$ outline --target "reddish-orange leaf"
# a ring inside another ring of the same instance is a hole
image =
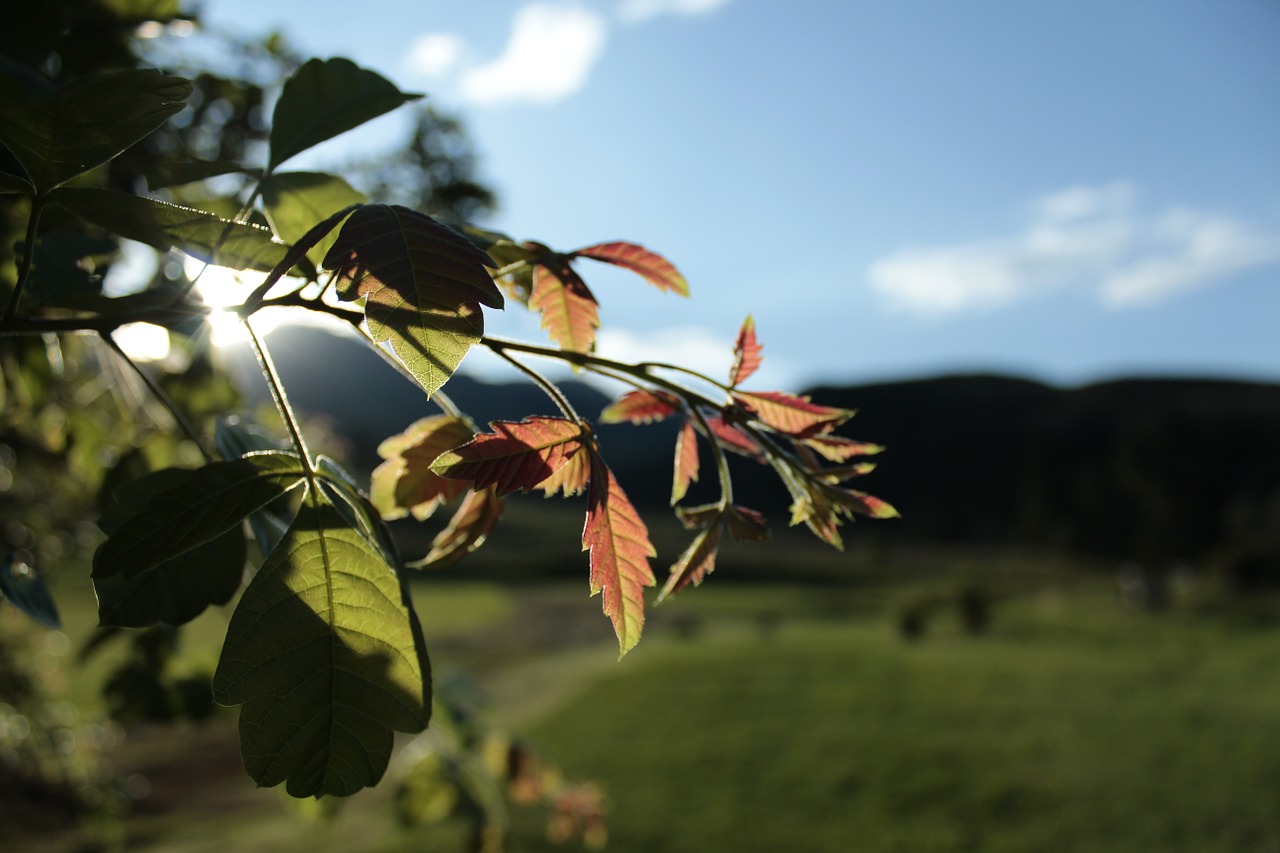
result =
[[[791,395],[781,392],[735,392],[731,394],[735,401],[750,412],[755,418],[776,431],[799,437],[806,437],[827,433],[854,415],[854,411],[812,404],[808,397]]]
[[[880,445],[857,441],[839,436],[821,435],[801,439],[801,444],[812,449],[825,458],[834,462],[842,462],[856,456],[877,454],[883,452],[885,448]]]
[[[769,538],[770,532],[764,517],[760,512],[743,506],[733,505],[730,510],[728,517],[729,530],[735,540],[740,541],[763,541]]]
[[[644,624],[644,606],[643,587],[656,584],[648,559],[656,555],[643,521],[602,459],[593,452],[587,516],[582,539],[583,550],[589,550],[591,595],[603,592],[603,611],[611,620],[620,645],[620,657],[634,647],[639,640]]]
[[[668,260],[640,245],[626,242],[610,242],[584,248],[571,253],[573,257],[587,257],[628,269],[640,275],[660,289],[684,296],[690,295],[686,280]]]
[[[469,491],[447,526],[436,535],[429,553],[420,561],[408,564],[412,568],[437,568],[449,565],[480,547],[502,516],[504,505],[493,486],[477,491]]]
[[[669,576],[657,599],[658,604],[690,585],[697,586],[714,570],[718,549],[721,525],[716,523],[700,531],[689,546],[671,567]]]
[[[502,496],[518,489],[526,491],[536,487],[561,468],[583,446],[583,427],[576,422],[554,417],[531,417],[518,422],[498,421],[489,425],[494,432],[478,435],[466,444],[438,457],[430,469],[443,477],[472,481],[476,489],[496,485],[498,495]]]
[[[736,386],[743,382],[757,370],[762,362],[762,347],[757,340],[754,321],[752,317],[748,315],[739,331],[734,347],[734,359],[730,374],[730,385]]]
[[[691,482],[697,481],[699,472],[699,461],[696,431],[692,423],[686,420],[677,438],[674,460],[674,471],[671,502],[673,506],[685,497]]]
[[[547,498],[553,497],[557,492],[562,492],[564,497],[568,497],[579,494],[585,490],[590,479],[590,455],[584,447],[569,455],[564,464],[548,478],[535,487],[542,491]]]
[[[597,301],[586,284],[569,265],[567,258],[553,253],[540,258],[534,273],[532,290],[528,303],[530,308],[541,315],[541,324],[556,344],[565,350],[584,353],[590,352],[594,347],[596,331],[600,325]]]
[[[410,512],[419,520],[429,517],[441,503],[449,502],[468,489],[465,483],[441,477],[431,470],[431,465],[439,455],[468,441],[474,435],[469,425],[459,417],[436,416],[420,419],[399,435],[388,438],[378,446],[378,454],[386,460],[373,472],[370,489],[371,501],[385,519],[401,518]]]
[[[637,390],[629,391],[605,408],[599,416],[599,423],[615,423],[628,422],[639,425],[662,420],[680,411],[680,401],[676,396],[664,391]]]
[[[707,418],[707,422],[718,444],[730,450],[755,459],[763,464],[765,457],[756,442],[749,436],[720,417]]]
[[[791,525],[803,523],[818,537],[839,550],[843,550],[843,541],[838,529],[841,524],[841,515],[848,516],[849,512],[841,505],[831,501],[827,493],[819,489],[810,489],[806,496],[796,496],[791,507],[792,512]]]
[[[848,489],[835,489],[836,497],[840,504],[855,513],[878,519],[897,518],[901,517],[899,512],[889,503],[881,499],[859,491]]]
[[[814,472],[822,481],[833,485],[868,474],[875,470],[878,465],[870,462],[863,462],[854,464],[823,469]]]

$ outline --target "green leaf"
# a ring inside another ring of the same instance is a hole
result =
[[[120,236],[146,244],[163,251],[175,248],[207,262],[238,269],[270,270],[284,258],[289,247],[274,240],[269,230],[255,225],[233,222],[207,212],[168,203],[149,197],[102,189],[76,187],[62,189],[52,199],[90,222]]]
[[[210,604],[226,604],[240,587],[246,555],[243,532],[239,525],[234,525],[218,536],[158,565],[154,570],[133,577],[113,576],[94,578],[94,584],[98,599],[100,625],[139,628],[163,622],[172,625],[184,624],[203,612]],[[151,473],[116,490],[98,525],[111,537],[127,524],[149,515],[153,501],[168,499],[173,493],[200,487],[196,470],[169,468]]]
[[[468,240],[425,215],[400,206],[371,204],[357,209],[345,220],[338,239],[324,258],[323,267],[340,271],[334,282],[340,298],[351,302],[365,297],[365,313],[370,335],[376,343],[390,342],[395,353],[430,395],[448,380],[468,350],[483,335],[483,318],[478,303],[501,308],[502,298],[485,268],[492,260]]]
[[[274,111],[269,143],[270,149],[268,172],[298,153],[423,96],[416,93],[405,93],[380,75],[343,58],[332,58],[327,60],[311,59],[302,66],[286,81]]]
[[[426,726],[430,715],[429,668],[421,633],[398,576],[360,534],[351,528],[324,492],[309,492],[283,542],[248,586],[231,620],[213,684],[214,698],[221,704],[242,704],[240,727],[242,755],[247,772],[262,787],[284,783],[291,796],[347,795],[377,783],[384,773],[392,748],[392,731],[417,732]]]
[[[248,169],[234,161],[217,160],[209,161],[188,160],[171,162],[156,162],[148,168],[146,174],[148,188],[154,190],[185,185],[228,174],[255,174],[256,170]]]
[[[0,76],[0,139],[22,163],[37,190],[44,193],[109,160],[159,127],[166,119],[182,109],[192,87],[189,81],[148,69],[135,69],[103,75],[86,76],[63,87],[43,92],[32,92],[20,81],[8,75]]]
[[[56,629],[61,626],[59,615],[55,604],[42,578],[24,561],[14,559],[14,554],[11,550],[0,564],[0,600],[7,600],[24,613],[47,627]]]
[[[354,189],[342,178],[322,173],[306,172],[291,172],[271,175],[262,181],[261,190],[268,220],[276,234],[284,241],[291,244],[296,242],[316,224],[337,211],[366,201],[366,197]],[[338,237],[332,232],[308,251],[308,257],[318,266]]]
[[[168,562],[214,539],[236,526],[251,513],[299,485],[306,474],[301,462],[295,455],[283,453],[259,453],[241,459],[211,463],[174,482],[151,498],[145,512],[124,520],[95,553],[92,572],[94,578],[118,577],[127,579],[157,571]]]
[[[215,429],[215,444],[220,454],[226,459],[237,459],[256,452],[278,450],[280,445],[264,430],[252,424],[242,422],[235,417],[218,420]],[[284,523],[267,509],[252,512],[248,518],[252,532],[263,557],[270,554],[279,543],[286,529]]]

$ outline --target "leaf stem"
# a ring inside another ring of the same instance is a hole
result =
[[[308,478],[314,488],[316,469],[306,445],[292,409],[288,402],[284,387],[269,353],[258,333],[253,329],[250,319],[246,317],[243,321],[266,381],[278,411],[290,435],[291,441],[304,462]]]
[[[33,266],[37,235],[38,224],[45,205],[45,198],[43,194],[37,194],[32,200],[24,244],[23,256],[17,280],[4,314],[4,323],[10,323],[16,316],[22,294],[29,280]]]
[[[500,348],[492,351],[527,376],[546,393],[549,398],[557,405],[566,418],[580,424],[585,423],[562,392],[552,383],[536,371],[521,362]]]
[[[136,362],[125,352],[109,331],[104,331],[99,333],[102,340],[136,373],[159,403],[166,409],[177,424],[199,450],[206,462],[214,461],[212,457],[194,426],[178,408],[175,403],[157,382]]]

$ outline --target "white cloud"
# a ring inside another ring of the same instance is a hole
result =
[[[408,71],[427,77],[439,77],[452,70],[460,60],[465,50],[465,41],[457,35],[445,33],[430,33],[419,36],[414,42],[403,63]]]
[[[994,308],[1065,286],[1093,289],[1104,304],[1112,308],[1146,307],[1192,290],[1220,283],[1233,275],[1280,261],[1280,233],[1269,233],[1225,215],[1173,208],[1157,215],[1144,215],[1135,210],[1136,192],[1129,184],[1118,183],[1096,187],[1078,186],[1044,196],[1033,205],[1031,220],[1021,233],[1011,237],[949,245],[905,249],[875,261],[867,271],[871,288],[896,307],[921,314],[942,315],[975,309]]]
[[[651,361],[678,364],[715,378],[727,377],[732,362],[732,339],[703,327],[672,327],[644,333],[638,333],[622,328],[605,326],[598,331],[596,352],[603,357],[629,363]]]
[[[679,15],[688,16],[708,14],[728,4],[729,0],[623,0],[618,9],[619,18],[628,23],[638,23],[665,15]]]
[[[518,10],[513,21],[511,37],[503,53],[492,62],[465,72],[460,81],[462,97],[473,103],[486,105],[517,101],[551,103],[573,94],[584,86],[594,65],[601,55],[607,38],[607,24],[599,14],[577,6],[547,3],[532,3]]]

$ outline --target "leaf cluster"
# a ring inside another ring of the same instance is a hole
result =
[[[620,363],[594,354],[601,304],[583,276],[590,261],[626,269],[660,291],[687,297],[689,285],[670,260],[634,242],[608,241],[566,251],[461,223],[455,228],[408,206],[372,203],[339,176],[281,169],[300,152],[421,97],[344,58],[303,62],[286,82],[276,103],[263,162],[229,165],[252,181],[242,195],[203,206],[98,185],[93,176],[184,109],[192,81],[150,69],[93,74],[62,85],[0,68],[0,192],[25,198],[27,237],[0,329],[4,336],[92,335],[145,379],[112,338],[118,328],[134,321],[197,337],[212,311],[186,281],[161,281],[127,296],[108,297],[91,280],[60,287],[39,252],[57,247],[67,221],[209,263],[260,273],[257,286],[232,310],[248,331],[289,441],[282,448],[246,424],[225,419],[209,441],[153,380],[146,387],[203,455],[203,464],[162,467],[116,486],[99,524],[106,537],[94,555],[92,572],[102,625],[124,628],[182,624],[239,594],[211,689],[217,703],[240,706],[240,733],[246,770],[261,786],[283,784],[292,796],[347,795],[379,781],[388,763],[394,733],[425,728],[433,708],[430,662],[407,589],[411,570],[446,566],[480,548],[503,515],[503,499],[515,491],[583,497],[588,581],[626,654],[640,640],[656,554],[645,523],[609,467],[592,426],[529,361],[551,359],[631,386],[597,420],[640,424],[678,418],[670,503],[694,538],[670,566],[659,602],[712,573],[723,530],[738,540],[763,540],[770,532],[761,513],[735,503],[726,453],[741,454],[773,467],[793,497],[791,520],[840,548],[840,524],[854,516],[892,517],[893,507],[845,484],[872,469],[863,458],[881,449],[833,434],[854,412],[815,404],[803,396],[742,388],[760,366],[763,352],[749,317],[733,343],[733,369],[723,382],[668,363]],[[381,444],[382,462],[366,491],[333,460],[309,449],[254,318],[259,311],[282,306],[340,318],[442,410]],[[447,398],[447,382],[474,347],[484,347],[522,371],[550,397],[561,414],[477,426]],[[420,520],[455,502],[454,513],[425,556],[406,563],[388,532],[385,521],[410,515]],[[510,305],[536,313],[551,342],[545,345],[486,337],[484,313]],[[210,160],[159,163],[171,184],[199,184],[229,167]],[[717,472],[719,498],[709,504],[684,505],[706,455]],[[61,245],[80,264],[94,249]],[[28,593],[29,610],[48,615],[39,595]]]

